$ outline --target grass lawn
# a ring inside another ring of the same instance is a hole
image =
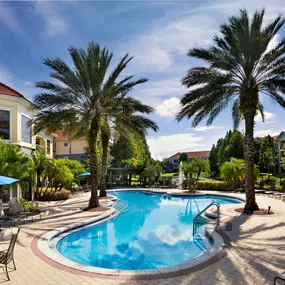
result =
[[[174,172],[170,173],[164,173],[159,176],[161,177],[170,177],[177,176],[180,174],[177,172]]]

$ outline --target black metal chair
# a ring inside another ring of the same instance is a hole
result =
[[[285,271],[281,273],[280,272],[278,277],[277,275],[274,279],[274,285],[283,284],[285,284]],[[282,281],[281,283],[276,281]]]
[[[18,235],[20,231],[20,228],[18,228],[17,233],[12,235],[9,246],[7,250],[0,251],[0,266],[4,269],[3,267],[5,267],[5,273],[9,281],[10,281],[10,278],[8,272],[8,265],[11,261],[13,262],[14,270],[16,270],[16,267],[14,259],[14,249],[17,239]]]

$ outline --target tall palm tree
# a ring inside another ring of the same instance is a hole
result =
[[[130,132],[139,137],[145,135],[148,128],[150,128],[155,131],[157,131],[158,127],[156,123],[142,115],[145,114],[149,114],[153,112],[153,108],[147,105],[143,104],[139,101],[129,97],[126,97],[126,94],[122,94],[119,99],[121,103],[114,108],[114,113],[105,115],[102,123],[101,132],[102,154],[101,176],[100,191],[100,196],[106,196],[106,185],[107,163],[107,159],[109,142],[111,138],[112,134],[117,137],[120,136],[124,136],[128,139]]]
[[[90,159],[90,171],[91,197],[89,203],[90,208],[99,206],[99,202],[97,192],[98,178],[97,174],[98,170],[98,158],[96,152],[96,146],[101,125],[105,116],[116,113],[115,108],[120,106],[121,94],[126,94],[137,85],[147,81],[147,79],[132,80],[134,76],[129,76],[119,79],[119,77],[128,65],[132,58],[127,54],[123,57],[113,70],[109,72],[109,68],[113,55],[106,48],[102,48],[97,44],[90,42],[86,50],[70,47],[69,52],[73,62],[74,67],[69,67],[65,62],[58,58],[54,59],[45,59],[44,64],[48,66],[52,71],[50,75],[53,80],[52,82],[46,81],[37,82],[36,86],[47,91],[37,95],[34,101],[37,112],[36,117],[31,121],[35,125],[34,132],[44,129],[52,130],[60,129],[69,134],[71,139],[85,136],[88,144]],[[53,83],[55,78],[58,83]]]
[[[188,56],[204,61],[208,65],[191,68],[183,80],[183,84],[191,89],[181,100],[182,108],[177,116],[178,121],[185,117],[193,118],[192,125],[197,126],[204,118],[209,126],[222,110],[232,103],[232,113],[235,129],[243,117],[245,124],[244,153],[246,165],[246,203],[245,208],[249,210],[259,209],[255,199],[254,182],[254,155],[255,151],[254,138],[254,118],[259,110],[263,116],[263,107],[260,101],[260,93],[267,95],[275,102],[285,109],[285,101],[283,96],[285,92],[285,39],[281,40],[275,47],[271,48],[269,44],[276,38],[278,32],[284,23],[284,19],[278,17],[268,25],[264,26],[264,10],[255,12],[251,20],[245,10],[241,10],[239,16],[230,17],[228,23],[220,26],[220,36],[215,36],[213,45],[207,48],[194,48],[189,51]]]

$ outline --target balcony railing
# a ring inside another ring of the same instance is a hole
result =
[[[36,145],[36,149],[39,150],[45,150],[45,146],[37,144]]]

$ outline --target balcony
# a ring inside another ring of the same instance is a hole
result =
[[[45,146],[38,144],[36,144],[36,150],[45,150]]]

